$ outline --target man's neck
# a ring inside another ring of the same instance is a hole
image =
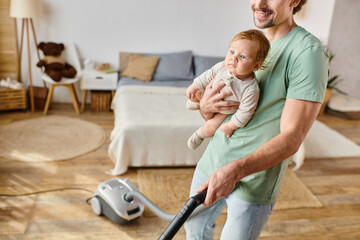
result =
[[[289,21],[269,28],[266,28],[266,36],[270,42],[272,42],[280,39],[286,35],[288,33],[294,28],[298,26],[294,21],[293,19],[289,19]]]

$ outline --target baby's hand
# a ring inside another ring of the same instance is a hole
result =
[[[198,102],[197,96],[196,94],[199,90],[194,83],[192,84],[187,88],[186,93],[187,96],[191,101]]]
[[[239,127],[235,125],[232,121],[230,121],[226,123],[221,126],[220,130],[229,138],[230,138],[234,131],[238,128],[239,128]]]

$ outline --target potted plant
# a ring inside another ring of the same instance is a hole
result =
[[[348,95],[337,87],[337,85],[343,80],[339,78],[339,75],[337,75],[330,77],[330,66],[329,69],[329,74],[328,72],[329,79],[328,79],[326,91],[324,100],[320,110],[320,115],[325,113],[325,110],[327,105],[330,100],[333,90],[334,90],[341,94],[346,95]],[[334,54],[330,51],[329,51],[327,47],[325,48],[329,55],[329,66],[334,57]]]
[[[327,85],[327,89],[332,89],[336,91],[341,94],[346,95],[348,95],[345,92],[336,87],[338,83],[339,83],[343,80],[341,79],[340,79],[338,75],[336,75],[328,79]],[[334,57],[334,54],[330,52],[329,57],[329,64],[330,64]],[[329,70],[329,77],[330,75],[330,68]]]

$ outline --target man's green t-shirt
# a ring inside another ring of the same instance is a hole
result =
[[[254,115],[245,127],[237,129],[229,139],[219,128],[212,138],[198,164],[199,169],[209,176],[217,169],[232,161],[242,158],[252,153],[265,143],[280,133],[280,120],[286,98],[290,98],[318,102],[322,102],[324,97],[328,75],[328,57],[321,43],[318,39],[301,27],[296,27],[286,35],[280,39],[271,43],[271,47],[266,60],[266,69],[256,71],[256,77],[259,83],[260,89],[260,97],[257,109]],[[289,160],[289,158],[281,163],[269,169],[253,174],[241,179],[237,187],[234,191],[236,196],[245,201],[261,204],[275,204],[280,188]],[[230,115],[224,122],[229,121],[231,117]]]

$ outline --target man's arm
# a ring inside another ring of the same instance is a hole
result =
[[[282,114],[280,124],[280,134],[275,137],[264,144],[261,147],[251,154],[238,160],[234,161],[215,171],[208,179],[198,190],[198,192],[208,188],[206,199],[204,203],[205,206],[211,205],[220,198],[228,196],[235,187],[236,182],[249,175],[272,167],[278,164],[295,153],[303,141],[307,133],[311,127],[319,112],[321,105],[320,103],[293,99],[287,99]]]
[[[207,85],[207,86],[200,102],[200,112],[202,116],[205,120],[209,120],[213,117],[214,113],[221,111],[225,111],[235,109],[237,109],[239,105],[239,102],[233,101],[223,101],[222,99],[232,95],[232,94],[231,90],[224,91],[220,93],[219,94],[220,91],[225,85],[224,81],[220,81],[216,86],[212,87],[214,79]]]

